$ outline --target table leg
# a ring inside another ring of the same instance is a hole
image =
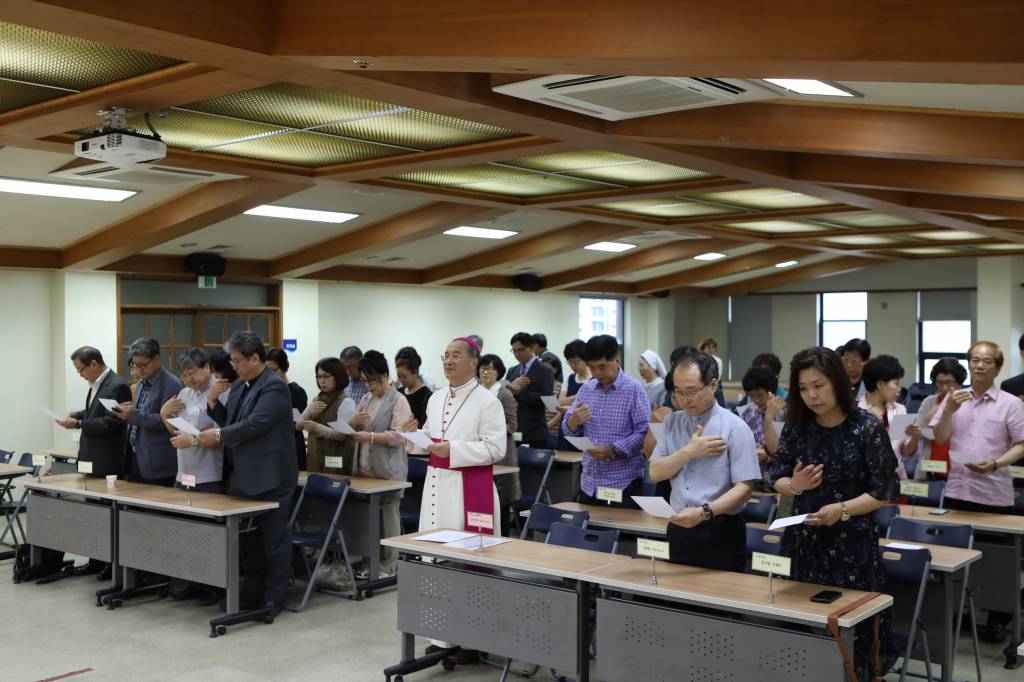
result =
[[[240,609],[239,596],[240,585],[239,568],[239,532],[240,522],[238,516],[227,516],[226,524],[227,528],[227,552],[226,563],[227,567],[226,592],[226,615],[237,613]]]
[[[578,682],[588,682],[589,678],[590,658],[590,636],[591,632],[590,617],[591,584],[578,579],[576,584],[577,600],[577,666],[578,670],[577,675]]]
[[[959,631],[960,617],[953,618],[958,606],[961,614],[964,607],[963,598],[956,599],[955,591],[956,577],[963,579],[963,569],[954,573],[942,574],[943,606],[943,630],[940,642],[943,646],[941,663],[942,667],[942,682],[952,682],[956,646],[959,640]],[[928,636],[926,632],[921,634]]]
[[[381,535],[380,504],[380,496],[376,494],[369,494],[368,499],[369,508],[367,533],[368,545],[371,549],[368,559],[369,569],[367,580],[358,589],[368,597],[372,595],[372,588],[379,575],[379,543]]]
[[[1004,669],[1015,669],[1024,664],[1024,660],[1017,653],[1017,648],[1022,643],[1021,622],[1021,606],[1020,599],[1022,587],[1021,571],[1022,543],[1022,535],[1014,534],[1012,538],[1014,560],[1010,570],[1012,577],[1012,584],[1011,597],[1009,601],[1012,611],[1012,625],[1010,642],[1004,651],[1006,659]]]
[[[95,606],[100,607],[103,602],[103,598],[108,595],[121,592],[123,588],[123,577],[119,559],[119,505],[111,503],[111,508],[112,512],[110,533],[111,553],[110,559],[112,584],[106,588],[102,588],[96,591],[96,601]]]

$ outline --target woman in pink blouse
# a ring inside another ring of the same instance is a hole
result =
[[[895,357],[888,355],[879,355],[864,364],[861,376],[866,393],[858,399],[858,406],[868,411],[881,421],[889,433],[898,463],[897,472],[901,480],[907,479],[903,459],[915,456],[922,430],[916,425],[909,425],[904,433],[894,433],[891,429],[894,416],[907,414],[905,406],[897,402],[901,389],[900,381],[906,372]]]

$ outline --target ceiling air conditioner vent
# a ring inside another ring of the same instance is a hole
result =
[[[555,75],[497,86],[492,89],[496,92],[586,114],[607,120],[619,120],[682,110],[776,98],[780,95],[767,88],[745,80],[702,77],[662,77],[583,75]]]
[[[84,165],[69,164],[48,174],[52,177],[70,179],[108,182],[112,184],[119,184],[157,187],[181,185],[189,183],[208,182],[242,178],[244,176],[182,168],[142,164],[134,164],[129,167],[116,167],[106,163],[92,163]]]

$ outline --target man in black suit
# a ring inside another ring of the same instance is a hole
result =
[[[1019,398],[1024,399],[1024,374],[1020,374],[1003,381],[1000,386],[1001,390],[1009,393]],[[1024,334],[1019,338],[1018,347],[1023,361],[1024,359]]]
[[[291,500],[297,484],[297,468],[291,398],[287,385],[272,371],[266,367],[266,347],[256,334],[247,331],[234,333],[225,346],[239,378],[232,386],[226,406],[216,402],[207,412],[221,427],[204,431],[198,436],[198,447],[224,447],[224,472],[227,494],[241,497],[278,501],[279,507],[256,517],[262,534],[264,584],[262,604],[278,612],[283,607],[291,574],[292,539],[288,522]]]
[[[98,398],[113,400],[119,403],[131,401],[131,391],[126,381],[105,365],[102,355],[95,347],[83,346],[72,353],[70,358],[77,373],[90,384],[84,410],[70,412],[68,418],[57,422],[66,429],[81,429],[82,433],[79,443],[78,461],[81,469],[87,469],[86,476],[102,478],[108,475],[123,475],[123,460],[127,439],[127,425],[103,405]],[[88,564],[75,569],[75,575],[100,573],[99,580],[107,579],[102,572],[109,572],[109,565],[91,558]]]
[[[506,377],[508,387],[515,397],[518,407],[518,424],[524,443],[536,448],[546,448],[548,431],[544,404],[540,396],[549,396],[553,394],[553,377],[552,370],[535,356],[532,350],[534,339],[530,333],[520,332],[511,337],[511,350],[519,364],[509,368]]]

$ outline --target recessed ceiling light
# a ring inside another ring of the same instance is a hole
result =
[[[499,240],[508,238],[519,233],[515,231],[467,226],[462,226],[445,231],[444,234],[454,236]]]
[[[618,253],[619,252],[623,252],[637,247],[635,244],[624,243],[620,242],[599,242],[583,247],[587,250],[591,250]]]
[[[704,261],[713,261],[728,257],[725,254],[714,252],[707,253],[703,254],[694,257],[695,260]]]
[[[112,202],[119,202],[139,193],[135,191],[100,188],[63,184],[6,179],[0,179],[0,192],[59,198],[65,198]]]
[[[358,217],[358,214],[343,212],[338,212],[297,208],[273,205],[260,205],[244,212],[245,215],[250,215],[279,218],[340,224]]]
[[[789,260],[782,262],[778,263],[774,266],[777,268],[785,268],[790,267],[797,264],[799,262],[795,260]]]
[[[765,81],[799,94],[829,96],[853,97],[857,94],[847,90],[826,82],[812,79],[778,79],[766,78]]]

